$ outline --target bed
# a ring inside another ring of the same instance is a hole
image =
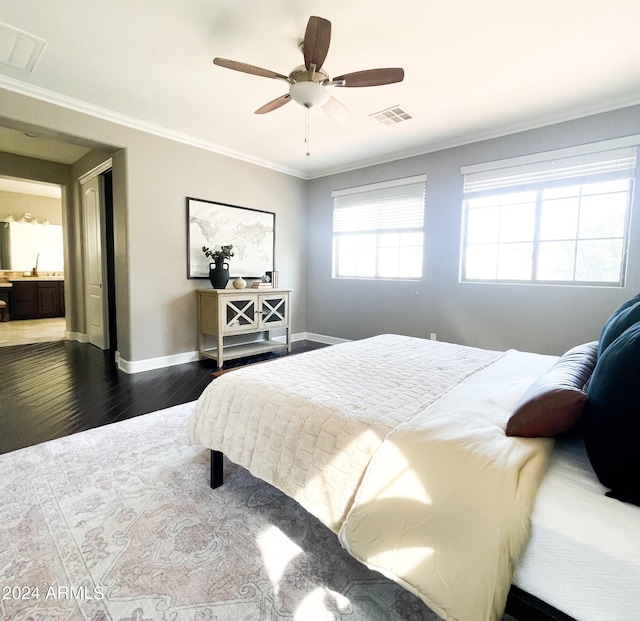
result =
[[[499,352],[397,335],[381,335],[239,369],[215,379],[198,400],[189,427],[189,439],[212,450],[212,484],[220,484],[218,470],[222,454],[290,496],[337,534],[342,545],[356,558],[415,593],[443,619],[473,621],[501,619],[511,584],[581,621],[635,619],[640,608],[640,547],[633,535],[640,531],[640,508],[605,497],[578,440],[560,442],[556,448],[552,439],[512,437],[505,435],[506,424],[532,383],[555,368],[558,357],[515,351]]]

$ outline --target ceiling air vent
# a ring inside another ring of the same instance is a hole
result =
[[[39,58],[46,44],[45,40],[0,22],[0,63],[26,71],[31,72]]]
[[[413,117],[399,106],[394,106],[392,107],[370,115],[373,118],[382,124],[387,125],[391,125],[411,119]]]

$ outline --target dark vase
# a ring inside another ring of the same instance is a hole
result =
[[[229,265],[226,259],[222,259],[215,263],[209,263],[209,279],[214,289],[225,289],[229,280]]]

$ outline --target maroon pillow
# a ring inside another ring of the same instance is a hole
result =
[[[574,347],[565,353],[549,371],[535,381],[526,392],[507,423],[506,435],[525,437],[552,437],[567,431],[576,425],[582,413],[587,396],[584,390],[596,364],[598,342],[594,341]]]

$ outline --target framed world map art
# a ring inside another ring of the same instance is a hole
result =
[[[234,255],[229,261],[230,277],[260,278],[268,271],[275,270],[274,260],[275,248],[275,213],[194,198],[187,197],[187,278],[209,278],[209,260],[202,250],[203,245],[213,250],[216,246],[232,245]]]

